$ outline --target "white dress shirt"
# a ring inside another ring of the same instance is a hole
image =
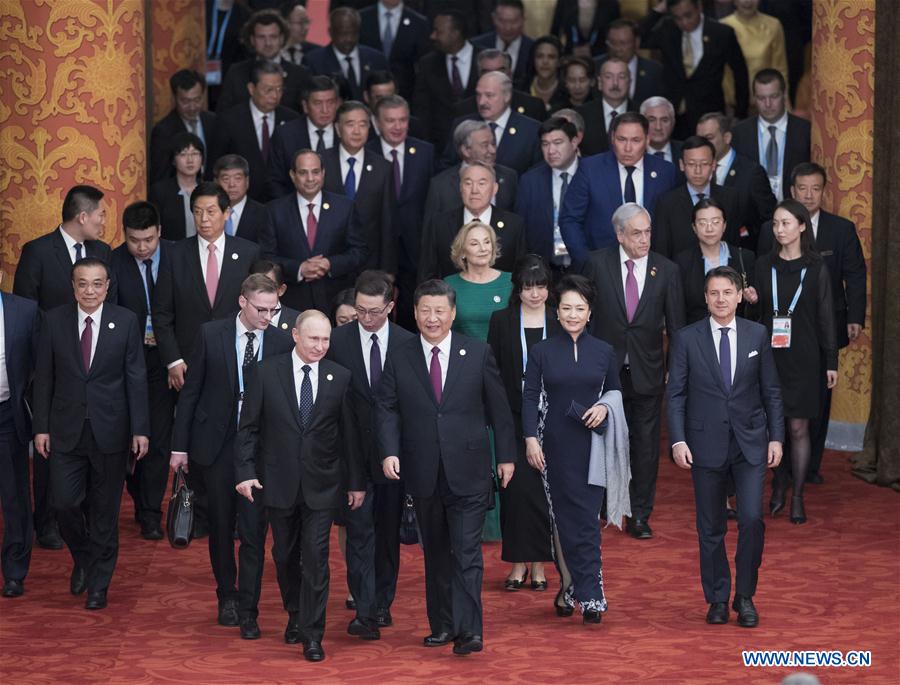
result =
[[[247,196],[245,195],[239,202],[231,206],[231,213],[230,217],[235,235],[238,230],[243,210],[246,206],[247,202]]]
[[[697,27],[692,31],[687,34],[691,44],[693,60],[693,67],[695,70],[704,55],[703,38],[703,32],[705,17],[701,14],[700,20]]]
[[[310,143],[310,147],[314,150],[316,149],[318,142],[318,127],[313,123],[311,119],[307,118],[307,126]],[[333,147],[335,141],[333,124],[330,124],[323,128],[323,142],[326,149]]]
[[[211,243],[202,237],[198,235],[198,250],[204,282],[206,281],[207,272],[208,247]],[[226,238],[224,231],[212,244],[215,245],[215,256],[218,268],[217,275],[221,278]]]
[[[734,317],[727,323],[723,325],[716,322],[714,318],[710,316],[709,319],[717,359],[720,363],[719,348],[721,337],[720,329],[724,327],[728,327],[728,335],[730,351],[730,362],[731,380],[734,381],[735,372],[737,361],[736,321]]]
[[[319,362],[304,362],[298,355],[295,349],[292,353],[292,360],[294,384],[298,406],[301,396],[301,389],[304,376],[302,367],[307,364],[310,368],[309,376],[312,388],[313,402],[315,403],[318,394]]]
[[[397,36],[404,7],[402,2],[392,9],[387,7],[381,1],[377,5],[379,33],[379,40],[385,35],[386,22],[390,21],[391,29],[391,34],[396,42]],[[388,13],[390,13],[390,19],[387,18]]]
[[[340,52],[332,44],[332,50],[340,66],[343,76],[349,80],[348,71],[348,65],[347,58],[349,57],[352,63],[356,81],[359,86],[364,86],[363,77],[361,74],[361,65],[358,47],[355,47],[350,53],[346,54]]]
[[[346,178],[350,170],[350,166],[347,160],[352,157],[355,161],[353,167],[355,178],[355,189],[358,190],[361,178],[364,171],[364,160],[365,148],[362,148],[352,155],[341,145],[339,148],[339,154],[341,173],[341,182],[342,186],[346,182]]]
[[[79,342],[86,326],[86,317],[90,316],[92,320],[91,325],[92,335],[90,359],[92,364],[96,349],[99,336],[103,305],[101,304],[95,312],[89,314],[83,311],[79,305],[78,310],[78,322],[77,331]]]
[[[618,114],[623,113],[628,110],[627,102],[623,102],[618,106],[614,108],[603,97],[602,101],[603,115],[603,127],[608,133],[610,125],[612,122],[610,114],[614,111]]]
[[[371,379],[370,359],[371,349],[374,343],[371,339],[373,333],[365,330],[360,322],[357,326],[359,332],[363,359],[366,372],[366,378]],[[386,359],[388,343],[389,327],[389,321],[385,319],[385,322],[379,330],[374,332],[378,340],[378,345],[380,352],[381,366],[383,370]]]
[[[633,99],[634,97],[638,75],[638,56],[634,55],[628,63],[628,67],[630,74],[629,99]]]
[[[208,150],[208,145],[206,140],[201,118],[198,116],[197,120],[191,121],[183,118],[181,119],[187,131],[193,133],[198,136]]]
[[[815,213],[810,215],[812,234],[813,232],[814,241],[817,240],[818,227],[820,216],[820,210],[817,210]]]
[[[78,242],[59,225],[59,231],[66,245],[71,262],[74,264],[76,260],[76,254],[75,246]],[[80,244],[82,245],[82,259],[88,256],[83,240]]]
[[[474,51],[472,44],[467,41],[456,55],[446,54],[445,61],[449,81],[452,85],[452,66],[453,64],[452,57],[457,57],[457,68],[459,72],[463,89],[465,89],[468,83]]]
[[[769,122],[758,116],[758,133],[759,163],[766,171],[766,152],[771,136],[768,126],[775,126],[775,140],[777,147],[778,159],[776,176],[769,177],[771,187],[778,201],[784,200],[784,189],[781,180],[783,175],[788,115],[787,110],[776,122]]]
[[[266,116],[268,126],[270,141],[275,129],[275,111],[265,114],[257,108],[251,98],[249,102],[250,109],[259,149],[262,150],[262,145],[263,117]]]
[[[488,205],[484,212],[478,215],[478,220],[482,223],[490,225],[492,214],[492,205]],[[467,224],[475,219],[475,215],[464,205],[463,225]]]
[[[667,142],[665,146],[659,150],[649,145],[648,146],[646,154],[654,157],[656,152],[662,152],[664,160],[677,165],[676,161],[673,156],[672,152],[671,143]]]
[[[635,189],[635,196],[637,204],[644,206],[643,198],[644,184],[643,157],[635,165],[635,170],[632,174],[632,179]],[[624,165],[617,163],[618,165],[620,180],[620,188],[624,204],[624,198],[625,186],[628,174]]]
[[[451,348],[452,331],[450,331],[444,339],[436,346],[439,350],[438,357],[441,368],[441,388],[445,386],[450,356]],[[435,345],[431,344],[420,335],[420,340],[425,358],[426,372],[430,372],[430,368],[432,356],[432,350]]]
[[[625,291],[628,269],[625,262],[630,259],[634,262],[633,272],[637,282],[639,299],[643,292],[646,276],[648,260],[648,255],[638,259],[633,259],[626,254],[620,244],[619,248],[620,262],[623,288],[623,292]]]
[[[0,295],[0,402],[4,402],[10,399],[11,393],[7,368],[7,364],[5,348],[5,318],[3,312],[4,304]]]
[[[511,108],[507,107],[494,122],[486,121],[489,125],[492,123],[497,124],[494,133],[496,144],[499,147],[501,141],[508,124],[511,113]]]
[[[389,163],[393,163],[392,150],[396,150],[398,162],[400,169],[401,185],[404,179],[405,159],[405,141],[394,148],[381,137],[381,148],[385,158]]]
[[[730,147],[728,152],[722,159],[718,161],[716,168],[716,184],[719,186],[724,186],[733,163],[736,156],[736,151]]]
[[[495,48],[509,55],[511,59],[511,73],[515,73],[516,66],[519,58],[522,39],[521,35],[514,40],[506,47],[504,45],[504,41],[497,35],[495,43]]]

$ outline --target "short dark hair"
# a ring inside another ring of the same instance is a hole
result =
[[[181,131],[173,136],[169,144],[170,157],[170,161],[174,163],[175,157],[183,151],[191,147],[196,149],[201,153],[201,157],[204,161],[206,150],[203,141],[195,134],[188,131]]]
[[[460,11],[444,6],[439,9],[435,14],[434,19],[441,16],[445,16],[450,18],[453,27],[464,39],[466,36],[466,21],[464,16]]]
[[[145,201],[138,201],[128,205],[123,211],[122,222],[124,231],[133,230],[143,230],[148,228],[160,226],[160,219],[158,210],[152,203]]]
[[[374,107],[374,113],[377,118],[382,110],[388,108],[394,108],[405,107],[409,112],[410,106],[407,100],[401,96],[396,94],[387,96],[378,100]]]
[[[330,11],[328,20],[331,27],[338,18],[345,17],[353,21],[360,27],[361,21],[361,17],[359,11],[353,7],[347,6],[339,6]]]
[[[285,0],[279,4],[278,11],[285,20],[288,20],[295,7],[306,7],[306,0]]]
[[[544,260],[537,254],[528,254],[517,260],[511,275],[513,288],[509,300],[509,307],[518,306],[521,302],[521,292],[526,288],[538,286],[545,286],[549,289],[552,283],[552,275]]]
[[[338,85],[331,77],[322,75],[317,75],[308,79],[307,85],[302,94],[302,100],[307,101],[312,93],[317,92],[325,92],[330,90],[334,91],[337,96],[341,93]]]
[[[305,155],[315,155],[318,159],[320,168],[323,168],[323,163],[322,158],[320,154],[314,150],[307,148],[302,148],[295,151],[291,159],[291,165],[290,169],[296,172],[296,162],[299,157]]]
[[[784,93],[786,90],[786,85],[784,77],[779,70],[771,68],[765,68],[758,71],[754,76],[753,83],[768,84],[776,81],[779,83],[781,92]]]
[[[283,269],[279,263],[266,259],[257,259],[250,265],[249,274],[260,274],[267,275],[271,272],[274,276],[273,280],[279,288],[284,284]]]
[[[241,285],[241,295],[247,298],[250,293],[260,292],[263,293],[277,293],[278,286],[274,281],[264,274],[256,273],[250,273],[244,280]]]
[[[257,60],[251,65],[250,77],[250,81],[254,86],[258,85],[262,76],[267,74],[272,75],[278,75],[283,77],[283,73],[281,67],[266,60]]]
[[[109,265],[102,259],[95,257],[84,257],[73,264],[70,271],[70,280],[75,281],[75,272],[78,268],[101,267],[105,273],[108,281],[110,278],[110,272]]]
[[[547,44],[552,46],[557,50],[557,54],[561,56],[563,52],[563,47],[561,41],[556,36],[550,35],[546,35],[538,38],[534,41],[531,52],[532,60],[534,59],[537,49],[540,45]]]
[[[669,9],[679,4],[685,0],[666,0],[666,5]],[[687,0],[696,6],[699,6],[701,0]]]
[[[736,288],[740,292],[743,288],[743,278],[735,268],[725,265],[715,267],[711,269],[706,273],[704,281],[704,293],[708,288],[708,284],[712,278],[724,278],[730,281]]]
[[[201,181],[192,192],[190,198],[190,206],[192,211],[198,198],[203,197],[216,197],[220,210],[224,212],[230,205],[230,201],[228,196],[224,189],[216,183],[212,181]]]
[[[206,85],[205,79],[198,71],[191,69],[181,69],[173,74],[169,79],[169,83],[172,94],[175,95],[177,90],[181,90],[185,91],[190,89],[199,84],[205,89]]]
[[[268,25],[277,24],[282,35],[286,42],[290,34],[288,24],[278,11],[271,9],[263,9],[252,14],[247,20],[241,29],[241,41],[249,50],[253,50],[250,40],[254,33],[257,25],[270,26]]]
[[[716,121],[720,131],[723,134],[731,132],[732,122],[732,117],[722,112],[709,112],[702,115],[698,120],[698,125],[711,121]]]
[[[694,205],[692,212],[692,224],[696,219],[697,215],[701,210],[708,209],[718,209],[722,214],[723,220],[727,222],[727,218],[724,207],[713,197],[705,197]]]
[[[359,101],[353,100],[349,100],[342,103],[337,109],[335,118],[338,122],[343,115],[356,111],[362,111],[366,113],[367,118],[371,117],[371,112],[365,104]]]
[[[575,292],[583,298],[592,310],[596,295],[596,290],[592,282],[587,278],[581,275],[575,274],[566,274],[558,282],[554,290],[556,302],[560,302],[564,294],[568,292]]]
[[[564,81],[567,72],[570,67],[574,65],[582,66],[586,71],[587,75],[592,82],[596,76],[596,68],[593,60],[581,56],[569,55],[563,59],[560,68],[561,77]]]
[[[713,160],[716,158],[716,153],[715,146],[707,139],[701,136],[693,135],[685,139],[682,145],[682,153],[685,151],[703,148],[710,150]]]
[[[525,10],[522,0],[496,0],[495,5],[495,9],[502,6],[517,9],[524,14]]]
[[[649,122],[647,118],[638,112],[628,111],[617,115],[612,121],[610,125],[609,137],[612,138],[620,125],[627,124],[640,124],[645,134],[649,133]]]
[[[73,220],[82,212],[93,212],[98,208],[100,202],[105,195],[102,191],[92,186],[86,185],[76,185],[71,188],[65,196],[62,208],[62,221],[63,223]]]
[[[827,183],[827,173],[824,167],[814,162],[802,162],[796,165],[795,165],[791,173],[791,185],[794,186],[799,176],[820,175],[823,181],[823,185]]]
[[[808,211],[804,205],[798,201],[792,198],[785,198],[777,204],[773,213],[779,209],[784,209],[794,216],[796,220],[805,226],[805,230],[800,233],[800,242],[801,254],[804,256],[811,253],[818,254],[815,245],[815,239],[813,235],[811,219]],[[773,240],[771,254],[776,256],[781,247],[777,240]]]
[[[392,72],[385,70],[371,70],[365,78],[364,87],[367,92],[374,86],[392,83],[396,85],[396,80]]]
[[[451,286],[441,279],[431,279],[423,282],[414,290],[414,306],[417,306],[421,298],[427,296],[433,296],[435,297],[446,296],[451,307],[456,307],[456,292]]]
[[[556,131],[561,131],[571,140],[575,138],[578,134],[577,127],[572,122],[565,118],[560,116],[554,116],[541,123],[539,130],[539,137],[543,137],[546,134]]]
[[[243,156],[235,154],[227,154],[218,158],[215,163],[213,169],[213,176],[216,177],[223,171],[230,170],[241,170],[245,176],[249,177],[250,173],[249,163]]]
[[[608,36],[610,31],[625,28],[630,29],[635,36],[638,34],[638,26],[636,22],[630,19],[621,17],[611,22],[608,26],[606,35]]]
[[[338,292],[335,296],[332,303],[333,312],[336,314],[337,310],[340,306],[345,305],[352,307],[355,307],[355,292],[353,288],[345,288]]]
[[[354,295],[360,294],[368,296],[380,296],[385,303],[392,301],[394,284],[392,279],[386,272],[378,270],[367,270],[362,272],[356,280],[354,288]]]

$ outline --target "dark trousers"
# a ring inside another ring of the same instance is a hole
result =
[[[48,460],[39,457],[33,460],[33,467],[32,482],[34,509],[33,518],[33,527],[39,537],[43,535],[48,526],[56,526],[56,515],[52,505],[50,490],[50,466]]]
[[[429,497],[413,497],[424,550],[427,613],[432,633],[448,632],[455,637],[466,634],[483,635],[481,593],[483,577],[483,560],[481,546],[481,537],[491,491],[472,495],[454,495],[450,490],[441,466],[435,493]]]
[[[334,514],[333,510],[311,510],[301,498],[291,509],[266,508],[273,535],[273,554],[278,582],[284,606],[293,620],[299,625],[303,641],[322,641],[324,634],[327,602],[330,578],[329,565],[329,536]]]
[[[696,502],[696,525],[699,539],[701,582],[707,603],[729,602],[731,588],[731,576],[724,539],[727,532],[726,491],[729,476],[733,477],[736,491],[736,507],[738,519],[738,538],[735,559],[736,574],[735,593],[751,598],[755,593],[764,544],[764,524],[762,514],[762,499],[767,467],[765,461],[755,465],[748,463],[738,449],[731,449],[731,455],[722,466],[715,468],[699,466],[695,463],[691,470]]]
[[[61,534],[73,557],[75,564],[86,570],[88,592],[94,592],[107,589],[113,575],[118,553],[118,517],[125,476],[128,446],[119,452],[103,453],[97,448],[89,419],[85,420],[78,444],[69,452],[52,452],[49,459],[50,473],[50,487]],[[82,506],[86,500],[88,504],[87,521]]]
[[[367,490],[363,503],[357,510],[351,510],[347,504],[343,505],[342,521],[346,528],[346,562],[348,587],[356,603],[356,613],[358,617],[374,619],[376,614],[375,599],[376,580],[375,575],[375,531],[373,491],[371,485]]]
[[[255,495],[253,504],[239,495],[235,489],[234,438],[226,441],[221,452],[212,465],[201,465],[191,462],[189,471],[202,480],[206,489],[208,501],[209,536],[208,541],[210,560],[217,587],[216,592],[219,602],[237,599],[240,617],[254,617],[258,616],[258,606],[265,555],[265,542],[267,531],[267,521],[260,497]],[[237,563],[234,551],[234,532],[236,521],[240,540]]]
[[[403,481],[392,481],[387,483],[375,483],[373,497],[375,532],[375,603],[376,611],[389,609],[395,597],[400,563],[400,539],[399,532],[405,497]]]
[[[2,507],[4,530],[0,560],[4,580],[24,580],[29,568],[34,534],[29,486],[29,471],[28,446],[19,439],[14,422],[11,401],[0,403],[0,503]],[[44,460],[38,455],[37,460]]]
[[[827,363],[824,355],[821,355],[820,374],[820,394],[822,401],[818,417],[810,421],[811,456],[807,475],[818,474],[820,470],[829,426],[829,422],[832,399],[832,390],[827,387],[826,367]]]
[[[641,395],[634,390],[630,371],[627,367],[623,367],[620,375],[622,387],[624,411],[629,430],[630,458],[632,479],[629,486],[632,514],[632,519],[648,520],[654,505],[659,460],[660,422],[662,395]]]

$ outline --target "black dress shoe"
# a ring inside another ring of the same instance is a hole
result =
[[[37,543],[41,548],[53,550],[59,550],[64,548],[64,542],[60,535],[57,524],[55,522],[46,526],[37,537]]]
[[[24,590],[23,581],[21,580],[10,579],[5,581],[2,591],[2,596],[10,598],[18,597],[24,595]]]
[[[647,521],[642,519],[630,519],[628,525],[628,531],[634,539],[651,539],[653,536],[652,531]]]
[[[743,627],[752,628],[757,626],[759,621],[759,616],[751,598],[736,594],[731,608],[738,613],[738,624]]]
[[[467,655],[476,652],[481,652],[483,649],[483,641],[481,635],[466,634],[457,639],[454,644],[453,653],[459,655]]]
[[[325,656],[324,650],[320,642],[314,641],[309,641],[304,643],[303,648],[303,655],[306,660],[313,662],[319,662],[324,660]]]
[[[392,617],[389,609],[378,609],[376,615],[376,623],[379,628],[389,627],[393,625]]]
[[[794,524],[802,524],[806,522],[807,518],[805,512],[804,501],[802,496],[793,496],[791,502],[790,522]]]
[[[434,633],[425,637],[423,641],[424,645],[428,647],[433,647],[442,646],[448,644],[455,639],[453,637],[448,631],[443,631],[438,633]]]
[[[235,600],[224,600],[219,604],[218,613],[218,623],[223,626],[230,627],[235,627],[240,625],[240,619],[238,614],[237,603]]]
[[[87,598],[85,604],[85,609],[90,610],[99,610],[107,607],[107,593],[105,589],[101,590],[88,592]]]
[[[597,624],[601,623],[602,615],[600,611],[587,609],[583,611],[583,624]]]
[[[710,604],[706,617],[706,623],[716,625],[727,624],[729,616],[727,602],[715,602]]]
[[[364,640],[376,640],[380,639],[380,632],[374,620],[356,617],[349,624],[347,630],[348,634],[358,637]]]
[[[819,485],[824,483],[824,479],[820,473],[815,473],[809,472],[806,477],[805,482],[809,484]]]
[[[526,568],[525,572],[521,578],[506,578],[504,587],[508,591],[516,591],[522,588],[528,576],[528,569]]]
[[[153,523],[149,524],[141,524],[141,538],[148,540],[159,540],[163,539],[164,535],[159,523]]]
[[[242,639],[249,640],[260,639],[261,633],[258,624],[255,618],[251,617],[247,617],[240,620],[240,634]]]
[[[297,615],[293,614],[290,617],[284,632],[284,640],[286,644],[296,644],[300,643],[302,637]]]
[[[79,595],[85,592],[87,588],[87,581],[86,572],[83,567],[76,565],[73,569],[70,579],[70,591],[72,595]]]
[[[786,488],[776,482],[773,482],[771,498],[769,503],[770,515],[774,517],[785,507]]]

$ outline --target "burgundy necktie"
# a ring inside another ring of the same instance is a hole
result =
[[[370,386],[374,391],[382,375],[381,354],[377,334],[373,333],[370,338],[372,343],[370,350]]]
[[[440,404],[442,397],[442,375],[440,361],[438,356],[440,351],[439,347],[432,347],[432,355],[429,372],[434,394],[437,403]]]
[[[457,99],[461,98],[464,92],[464,87],[462,83],[460,71],[457,64],[458,60],[458,56],[453,56],[451,59],[451,87],[453,96]]]
[[[634,272],[635,262],[629,258],[625,263],[628,271],[626,278],[625,289],[626,312],[628,323],[632,321],[639,302],[639,294],[637,281]]]
[[[91,354],[93,333],[92,330],[92,318],[88,316],[84,320],[85,325],[80,340],[81,350],[84,368],[86,373],[89,373],[91,364]]]
[[[402,183],[400,166],[397,149],[391,149],[392,162],[393,178],[394,183],[395,197],[399,200],[401,192]]]
[[[268,160],[270,148],[270,132],[267,115],[264,115],[262,121],[261,146],[261,153],[264,161]]]
[[[308,203],[307,233],[307,239],[309,247],[311,251],[314,249],[317,227],[317,221],[314,214],[315,203]]]
[[[218,264],[215,252],[217,247],[211,243],[207,247],[208,250],[206,276],[206,288],[209,302],[211,307],[214,307],[219,277],[218,270]]]

